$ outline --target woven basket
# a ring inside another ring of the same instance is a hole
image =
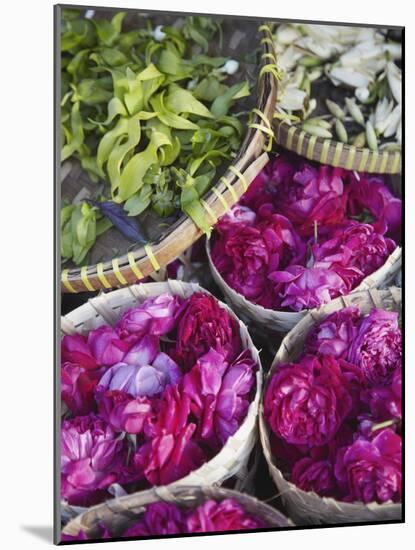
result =
[[[145,509],[146,505],[156,502],[169,502],[174,503],[186,509],[192,509],[201,504],[208,499],[219,501],[229,498],[233,499],[240,503],[247,512],[263,520],[269,528],[289,527],[293,525],[284,515],[253,497],[231,490],[212,486],[194,487],[189,486],[185,487],[158,487],[132,495],[115,499],[89,509],[69,522],[63,530],[64,534],[75,536],[82,530],[91,538],[99,537],[98,525],[102,523],[108,527],[115,536],[121,536],[124,531],[136,522]]]
[[[207,254],[211,271],[214,279],[223,292],[227,302],[237,314],[242,319],[248,324],[252,324],[261,330],[265,330],[266,333],[273,333],[278,340],[278,336],[274,333],[287,333],[306,315],[309,310],[305,310],[300,312],[287,312],[271,310],[259,305],[254,304],[248,300],[229,286],[217,270],[212,260],[210,250],[210,243],[207,239],[206,244]],[[402,261],[402,248],[398,246],[388,258],[384,265],[363,280],[352,292],[362,291],[371,288],[386,287],[394,283],[396,277],[401,269]],[[388,183],[395,196],[402,197],[402,181],[400,176],[389,176]],[[276,347],[272,339],[268,339],[268,347],[275,353]]]
[[[240,150],[230,166],[221,168],[222,174],[213,188],[207,192],[202,203],[206,211],[206,216],[212,226],[240,197],[267,162],[268,156],[264,150],[269,150],[273,134],[271,124],[276,97],[277,74],[275,66],[275,57],[271,31],[269,25],[263,24],[258,27],[251,21],[238,20],[224,21],[225,51],[214,51],[215,55],[224,54],[239,58],[243,54],[261,47],[263,51],[259,67],[242,63],[244,76],[257,85],[256,98],[252,98],[243,106],[252,113]],[[182,215],[164,231],[159,228],[160,219],[150,220],[148,230],[151,241],[148,245],[134,248],[130,251],[131,244],[115,230],[111,229],[98,239],[91,252],[90,265],[79,268],[73,265],[61,273],[61,291],[74,293],[112,288],[134,283],[166,265],[176,258],[201,236],[201,231],[189,217]],[[88,177],[77,161],[68,161],[62,165],[60,183],[71,201],[83,188],[87,188],[91,185]],[[162,22],[173,18],[166,13]],[[214,50],[218,48],[218,44],[211,44]],[[253,68],[255,75],[251,74]]]
[[[196,486],[218,484],[233,476],[243,480],[248,474],[248,463],[251,452],[257,440],[257,422],[258,408],[262,384],[262,370],[258,351],[253,344],[246,327],[225,304],[219,303],[239,323],[243,349],[249,349],[259,368],[256,374],[256,386],[255,395],[250,405],[245,419],[234,435],[229,438],[221,450],[209,461],[196,470],[174,483],[174,485],[192,485]],[[209,293],[197,284],[170,280],[168,282],[139,284],[100,295],[91,299],[86,303],[65,316],[61,320],[61,330],[63,334],[86,333],[104,324],[114,325],[123,312],[142,302],[147,298],[157,296],[166,292],[186,298],[197,292]],[[65,510],[69,513],[71,508],[66,506]]]
[[[395,503],[386,503],[381,505],[375,502],[370,504],[338,502],[332,498],[320,497],[316,493],[302,491],[284,478],[282,473],[275,465],[271,450],[269,436],[269,428],[264,418],[263,401],[260,402],[260,435],[263,451],[268,464],[270,473],[287,508],[290,515],[297,524],[332,524],[373,521],[400,520],[402,516],[401,504]],[[401,290],[396,287],[391,287],[386,290],[379,290],[373,289],[352,294],[347,297],[338,298],[320,309],[309,312],[284,339],[276,355],[266,379],[266,386],[280,363],[291,362],[296,360],[302,352],[304,341],[311,328],[330,314],[345,307],[352,306],[359,306],[362,316],[368,314],[373,307],[401,312]]]

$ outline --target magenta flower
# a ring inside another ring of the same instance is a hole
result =
[[[184,477],[194,470],[200,467],[206,460],[205,454],[198,445],[192,438],[196,428],[196,424],[190,423],[186,427],[176,434],[168,434],[155,437],[151,442],[146,443],[140,447],[134,456],[134,463],[138,471],[143,472],[146,479],[153,485],[166,485]]]
[[[151,416],[147,418],[145,429],[146,436],[151,438],[168,434],[176,434],[182,431],[187,424],[188,417],[190,412],[190,399],[188,395],[183,392],[182,384],[167,386],[160,398],[152,401],[153,408],[153,412]]]
[[[330,301],[337,296],[347,294],[348,288],[342,277],[332,270],[320,268],[307,268],[300,265],[290,265],[283,271],[275,271],[269,274],[269,279],[275,283],[274,290],[279,302],[280,307],[298,311],[317,307]]]
[[[373,385],[385,385],[391,380],[395,370],[401,367],[402,355],[402,335],[398,325],[398,313],[376,309],[372,309],[369,315],[362,319],[358,331],[358,333],[349,350],[348,361],[359,366],[368,384]]]
[[[351,445],[339,451],[335,467],[335,474],[340,483],[344,483],[348,488],[348,495],[344,500],[352,502],[357,501],[368,503],[375,502],[382,503],[390,501],[400,502],[402,495],[402,474],[401,470],[402,456],[402,444],[400,436],[390,429],[384,429],[370,441],[360,437]]]
[[[188,300],[178,324],[177,331],[176,347],[172,353],[174,358],[186,371],[190,369],[200,357],[212,348],[223,354],[227,360],[232,360],[238,356],[242,348],[238,322],[223,308],[219,304],[213,296],[199,292],[193,294]]]
[[[89,370],[76,364],[65,362],[61,368],[61,397],[63,401],[74,415],[83,415],[95,410],[96,406],[94,396],[94,390],[101,375],[101,370]]]
[[[143,431],[145,422],[150,416],[152,412],[152,406],[150,401],[145,397],[133,397],[125,392],[117,390],[110,390],[102,393],[98,400],[99,414],[111,427],[115,432],[126,432],[132,434],[138,434]]]
[[[190,407],[193,414],[199,421],[198,436],[212,442],[212,446],[216,448],[218,439],[222,446],[229,437],[235,433],[246,415],[249,405],[249,395],[254,383],[254,369],[256,365],[248,351],[244,352],[230,365],[226,362],[222,354],[212,349],[198,360],[195,366],[185,376],[183,380],[183,392],[190,397]]]
[[[363,390],[361,395],[362,401],[368,404],[369,406],[372,417],[378,422],[385,421],[392,419],[402,419],[402,368],[397,368],[394,372],[390,385],[386,386],[377,386]]]
[[[331,355],[337,358],[346,358],[348,354],[349,348],[357,333],[357,326],[360,315],[358,307],[348,307],[333,313],[328,316],[322,321],[314,326],[312,330],[308,334],[305,345],[306,353],[321,355]]]
[[[221,218],[216,226],[217,231],[222,234],[229,230],[237,227],[248,226],[253,226],[255,222],[256,218],[256,213],[248,207],[241,205],[237,203]]]
[[[386,185],[383,178],[379,176],[371,176],[360,173],[358,179],[353,172],[348,172],[348,183],[345,190],[347,197],[347,209],[349,216],[361,216],[366,209],[374,218],[373,224],[375,231],[382,235],[386,233],[390,236],[397,242],[401,242],[402,222],[402,201],[393,195]]]
[[[327,231],[327,239],[321,244],[313,246],[314,267],[334,270],[347,282],[350,289],[358,285],[364,277],[368,276],[383,265],[392,251],[396,248],[395,242],[377,233],[371,225],[352,221],[348,222]]]
[[[148,505],[141,519],[125,531],[122,536],[127,537],[150,536],[155,535],[178,534],[186,532],[185,516],[176,505],[164,502],[156,502]]]
[[[127,444],[125,440],[120,439],[116,433],[102,420],[93,414],[86,416],[79,416],[63,422],[61,432],[61,490],[62,498],[71,504],[83,506],[90,506],[99,500],[111,484],[120,482],[122,471],[126,464],[127,454]]]
[[[85,337],[79,334],[72,335],[66,335],[62,338],[61,345],[61,362],[68,362],[80,365],[86,369],[94,369],[98,367],[97,362],[93,355],[89,346],[88,345]]]
[[[130,335],[141,337],[147,334],[160,336],[168,333],[174,328],[176,321],[176,317],[180,308],[180,298],[165,293],[153,298],[149,298],[139,305],[125,312],[117,323],[117,327],[122,337],[126,338]]]
[[[115,330],[109,326],[105,325],[89,332],[88,337],[88,344],[98,364],[106,366],[111,366],[121,361],[129,348],[129,344],[121,340]]]
[[[319,446],[328,443],[339,429],[343,421],[351,411],[353,402],[346,378],[343,374],[339,363],[332,356],[322,356],[320,360],[312,356],[306,356],[297,363],[293,364],[281,364],[272,378],[265,395],[264,404],[265,417],[275,435],[290,443],[298,445]]]
[[[108,369],[99,381],[99,386],[101,391],[110,390],[119,390],[128,393],[134,397],[143,396],[152,396],[161,393],[167,384],[176,384],[181,376],[180,370],[176,364],[167,354],[158,351],[158,338],[155,336],[145,336],[136,344],[131,349],[124,357],[122,362],[115,365]]]
[[[308,457],[305,457],[296,462],[293,467],[291,477],[291,482],[295,484],[298,488],[308,492],[312,491],[321,496],[329,496],[334,497],[337,489],[337,484],[334,475],[333,466],[330,460],[314,460]]]
[[[218,502],[211,499],[207,500],[188,515],[186,522],[187,528],[187,532],[192,533],[208,532],[237,531],[262,528],[266,526],[262,520],[247,513],[241,505],[233,499],[228,498]]]

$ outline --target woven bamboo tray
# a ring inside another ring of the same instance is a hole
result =
[[[270,27],[265,23],[258,27],[255,22],[238,20],[225,20],[223,25],[226,49],[212,53],[239,58],[261,46],[262,50],[261,62],[259,66],[243,64],[243,76],[256,85],[256,98],[252,97],[243,106],[252,113],[239,153],[229,166],[224,166],[216,184],[205,196],[203,203],[207,218],[213,227],[216,222],[240,197],[267,162],[268,156],[264,150],[269,150],[273,134],[271,124],[276,97],[277,73],[275,65],[275,55]],[[113,228],[97,239],[90,256],[90,265],[79,267],[72,265],[62,270],[61,279],[61,291],[74,293],[119,287],[134,283],[165,266],[181,254],[203,234],[189,217],[181,215],[179,219],[172,220],[167,230],[159,229],[160,219],[155,220],[149,219],[148,233],[151,241],[148,245],[130,249],[131,244]],[[82,189],[92,185],[88,177],[77,161],[68,161],[62,165],[60,182],[63,190],[68,189],[67,196],[71,201]],[[212,48],[217,50],[217,45],[212,44]],[[167,217],[164,222],[170,223]],[[117,250],[115,257],[113,250]]]
[[[252,303],[228,285],[216,268],[212,260],[210,250],[210,243],[207,239],[206,247],[209,264],[214,280],[221,289],[227,302],[242,320],[243,319],[246,323],[251,324],[267,333],[286,333],[290,330],[306,315],[309,310],[305,310],[300,312],[287,312],[271,310]],[[393,284],[401,269],[402,261],[402,248],[398,246],[388,258],[384,265],[363,280],[352,292],[357,292],[373,288],[386,287]],[[400,176],[389,176],[388,183],[395,196],[402,197],[402,181]],[[268,346],[275,354],[276,348],[272,338],[268,340],[269,344]]]
[[[63,530],[64,534],[75,536],[82,530],[91,538],[99,537],[98,524],[104,524],[117,536],[121,536],[123,532],[136,522],[145,509],[146,505],[156,502],[167,502],[174,503],[186,509],[192,509],[201,504],[208,499],[219,501],[229,498],[233,499],[240,503],[247,512],[263,520],[269,528],[291,527],[293,523],[278,511],[253,497],[232,490],[211,486],[194,487],[188,486],[186,487],[157,487],[133,495],[115,499],[89,509],[69,522]]]
[[[246,327],[225,304],[219,302],[239,324],[243,348],[250,350],[253,358],[258,364],[255,395],[250,405],[245,419],[234,435],[229,438],[221,450],[209,461],[180,480],[176,481],[173,485],[193,485],[197,486],[219,484],[225,480],[234,476],[243,481],[248,475],[248,463],[251,452],[257,440],[257,422],[258,408],[262,384],[262,368],[258,352],[253,343]],[[186,298],[196,292],[202,292],[210,294],[196,283],[184,283],[173,279],[167,282],[153,283],[144,283],[102,294],[89,300],[88,302],[61,318],[61,330],[63,334],[86,333],[104,324],[113,325],[125,311],[144,301],[147,297],[154,297],[166,292]],[[65,506],[65,513],[70,515],[72,507]]]
[[[270,445],[268,424],[264,420],[263,400],[261,400],[260,409],[260,437],[264,454],[267,461],[270,473],[293,521],[300,525],[315,524],[333,524],[372,521],[401,520],[402,514],[401,503],[386,503],[381,505],[375,502],[370,504],[338,502],[332,498],[321,497],[313,492],[306,492],[299,489],[285,478],[274,462]],[[278,364],[295,361],[302,352],[303,346],[307,335],[314,324],[321,321],[333,312],[349,306],[359,306],[362,315],[367,315],[373,307],[401,312],[401,289],[393,286],[386,290],[379,290],[373,289],[352,294],[350,296],[338,298],[320,309],[309,312],[284,339],[275,357],[270,370],[266,378],[264,392],[274,372],[278,369]]]

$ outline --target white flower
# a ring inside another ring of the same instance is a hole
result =
[[[163,40],[167,34],[162,31],[162,25],[157,25],[152,34],[154,39],[159,42]]]

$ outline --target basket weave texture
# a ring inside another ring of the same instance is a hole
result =
[[[370,504],[340,502],[332,498],[322,497],[313,492],[306,492],[298,488],[287,480],[279,468],[275,464],[271,449],[269,435],[269,429],[264,417],[263,398],[260,405],[260,437],[263,450],[271,476],[293,521],[300,525],[317,524],[330,524],[394,520],[400,520],[402,516],[401,503],[389,503],[379,504],[375,502]],[[372,289],[354,293],[346,297],[340,297],[320,309],[311,311],[286,335],[275,357],[270,370],[266,378],[264,393],[269,382],[281,363],[293,362],[298,358],[302,351],[305,339],[312,327],[332,313],[346,307],[353,306],[359,306],[362,315],[368,314],[373,307],[394,311],[401,313],[401,289],[393,286],[386,290]]]

